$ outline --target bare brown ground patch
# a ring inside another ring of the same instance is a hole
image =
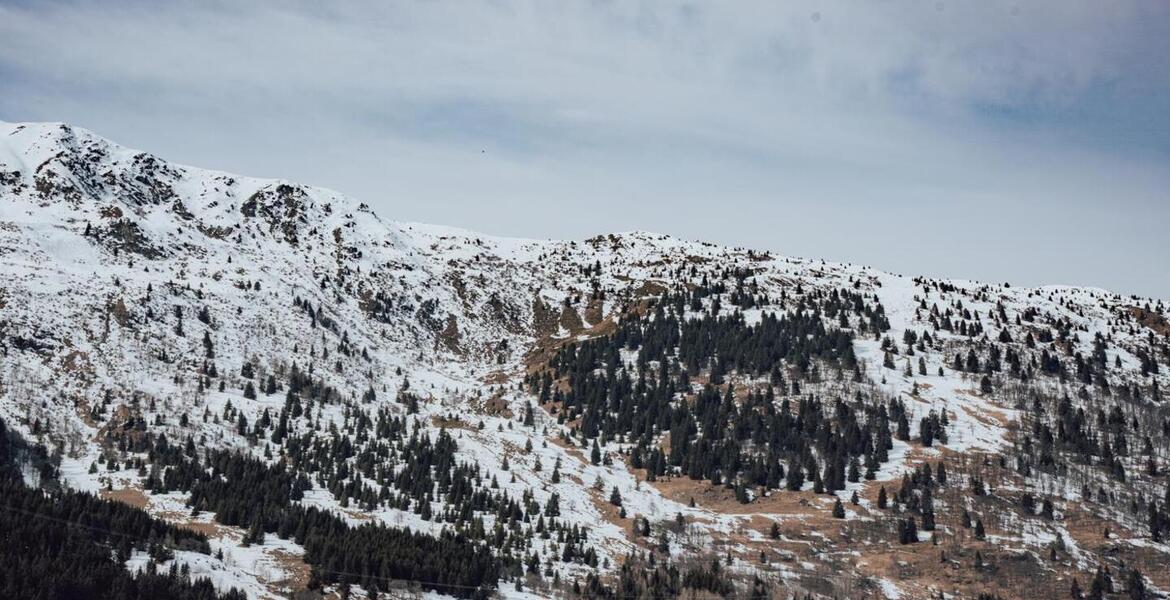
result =
[[[1069,535],[1080,549],[1099,555],[1114,557],[1136,566],[1159,588],[1164,590],[1170,587],[1170,555],[1158,549],[1132,545],[1124,540],[1133,538],[1148,539],[1148,531],[1131,531],[1119,528],[1118,523],[1095,514],[1080,502],[1071,502],[1064,506],[1064,518],[1062,522]],[[1111,532],[1110,538],[1106,538],[1104,534],[1107,527]],[[1081,583],[1086,583],[1083,577]]]
[[[610,490],[607,489],[599,491],[592,488],[589,489],[589,498],[604,520],[617,526],[624,532],[627,539],[633,541],[638,541],[638,537],[634,531],[635,520],[632,518],[634,515],[627,514],[626,518],[621,518],[620,513],[621,509],[608,502]]]
[[[1152,311],[1148,311],[1140,307],[1131,307],[1129,310],[1130,314],[1142,325],[1151,329],[1157,334],[1165,336],[1170,336],[1170,321],[1160,314]]]
[[[660,296],[667,291],[667,288],[662,284],[651,281],[646,281],[633,292],[635,296],[641,298],[653,296]]]
[[[210,538],[227,538],[233,531],[232,529],[214,522],[201,522],[183,521],[181,515],[178,519],[172,519],[168,517],[164,517],[179,527],[202,534]]]
[[[830,517],[831,496],[777,491],[745,505],[735,501],[733,491],[702,481],[677,478],[651,483],[666,496],[685,503],[693,496],[698,506],[723,514],[746,516],[744,527],[762,535],[750,536],[739,530],[717,535],[718,546],[752,561],[760,551],[779,560],[806,560],[818,566],[806,577],[833,584],[826,592],[849,598],[882,597],[861,580],[865,577],[884,578],[897,583],[905,598],[935,598],[940,590],[966,598],[988,591],[1006,598],[1034,598],[1065,597],[1075,575],[1086,590],[1090,574],[1081,573],[1067,553],[1049,561],[1045,548],[1023,545],[1018,532],[1003,529],[997,519],[984,517],[989,536],[1009,536],[1005,543],[975,540],[971,531],[961,528],[961,498],[968,491],[952,482],[946,490],[946,506],[937,508],[939,546],[927,541],[905,545],[897,544],[897,521],[907,515],[876,509],[877,490],[884,484],[892,500],[901,480],[866,482],[861,495],[872,502],[873,509],[845,504],[857,516],[842,520]],[[1011,484],[1010,470],[1001,475],[978,454],[961,454],[940,447],[937,455],[916,446],[907,458],[909,463],[946,461],[952,476],[967,469],[982,472],[991,487]],[[1156,551],[1127,550],[1126,560],[1142,566],[1157,586],[1168,577],[1157,568]],[[1010,512],[1015,496],[994,498],[997,505],[984,507],[988,514]],[[783,537],[777,542],[766,536],[775,520]],[[975,569],[976,551],[985,566]]]
[[[114,490],[99,490],[99,497],[105,499],[119,502],[141,509],[145,509],[149,504],[149,498],[140,488],[134,487]]]
[[[748,503],[740,503],[735,497],[734,491],[722,485],[714,485],[705,480],[695,480],[682,476],[660,478],[652,482],[644,481],[646,471],[642,469],[631,470],[646,485],[650,485],[664,497],[687,506],[693,500],[696,507],[720,514],[751,517],[772,515],[793,518],[806,518],[826,517],[830,515],[834,496],[827,494],[815,494],[811,491],[793,492],[785,490],[773,490],[764,496],[758,496]],[[771,519],[767,519],[770,528]]]
[[[489,385],[496,385],[506,383],[510,380],[510,376],[507,372],[496,370],[498,371],[493,371],[482,378],[482,382]]]
[[[275,593],[280,593],[290,589],[295,592],[307,589],[311,574],[311,567],[305,563],[302,557],[280,549],[274,549],[271,554],[275,562],[288,574],[286,578],[269,583],[269,588]]]
[[[452,429],[457,429],[471,431],[477,430],[478,428],[458,417],[450,418],[442,416],[433,416],[431,420],[433,426],[441,428]]]
[[[585,325],[575,306],[567,304],[563,307],[558,323],[563,329],[569,332],[571,336],[575,336],[585,329]]]
[[[590,325],[598,323],[603,319],[604,300],[597,298],[593,298],[588,303],[584,312],[584,319],[586,324]]]
[[[83,398],[78,398],[74,400],[74,411],[78,418],[88,426],[96,429],[99,427],[99,423],[94,419],[92,414]]]
[[[960,407],[967,415],[983,424],[997,427],[1006,428],[1011,424],[1011,420],[1001,411],[989,406],[980,410],[973,410],[969,407],[965,405],[960,405]]]
[[[522,456],[528,454],[525,449],[509,441],[505,440],[502,442],[503,452],[503,456],[510,459],[518,456]]]
[[[545,335],[539,338],[524,358],[525,374],[530,375],[544,371],[553,355],[565,345],[576,342],[579,336],[583,335],[589,338],[594,338],[612,334],[617,330],[618,326],[614,316],[610,315],[600,318],[587,328],[584,324],[571,331],[571,335],[564,338],[555,338],[550,335]]]
[[[61,358],[61,368],[68,373],[80,374],[92,374],[93,369],[87,353],[79,350],[72,350]]]
[[[509,407],[507,401],[503,399],[503,391],[497,391],[493,396],[482,402],[481,410],[486,414],[494,416],[499,416],[510,419],[515,415]]]
[[[935,495],[942,502],[936,505],[937,545],[929,541],[903,545],[897,543],[897,521],[906,516],[891,509],[871,511],[882,518],[874,521],[850,523],[853,537],[868,543],[862,546],[858,570],[866,575],[889,578],[902,588],[908,598],[937,597],[939,590],[960,597],[974,597],[980,593],[994,593],[1004,598],[1034,598],[1067,597],[1072,577],[1076,576],[1085,590],[1091,573],[1082,573],[1070,554],[1060,551],[1053,560],[1047,546],[1025,543],[1020,526],[1025,525],[1050,531],[1041,517],[1022,515],[1018,509],[1018,489],[1024,484],[1013,470],[998,468],[998,456],[984,453],[960,453],[941,448],[938,459],[946,462],[951,481]],[[982,518],[988,537],[987,541],[975,539],[973,530],[962,527],[962,509],[970,504],[973,519]],[[975,498],[966,485],[959,483],[965,474],[978,474],[995,494]],[[892,500],[900,484],[885,484]],[[869,486],[866,494],[872,502],[874,486]],[[976,569],[976,554],[984,565]]]
[[[928,541],[904,545],[891,542],[872,546],[863,552],[857,566],[860,572],[870,576],[890,579],[912,598],[936,597],[939,591],[965,598],[972,598],[981,593],[993,593],[1005,598],[1065,598],[1071,586],[1070,572],[1066,564],[1037,559],[1034,554],[1000,546],[995,543],[967,539],[959,543],[944,535],[938,546]],[[1087,578],[1082,575],[1078,578],[1087,590]],[[976,567],[977,559],[983,566]]]
[[[582,333],[591,337],[598,337],[614,333],[618,327],[617,323],[611,315],[598,320],[590,327]]]

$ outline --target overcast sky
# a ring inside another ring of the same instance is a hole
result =
[[[493,234],[543,238],[579,238],[603,232],[642,229],[801,256],[862,263],[897,272],[1012,282],[1019,285],[1081,284],[1170,299],[1170,3],[1163,0],[891,0],[722,2],[546,1],[281,3],[280,9],[213,1],[169,5],[151,2],[66,3],[0,0],[0,120],[66,121],[176,162],[332,187],[370,204],[385,218],[457,225]]]

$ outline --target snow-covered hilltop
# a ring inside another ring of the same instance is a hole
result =
[[[1162,542],[1169,440],[1170,323],[1165,303],[1086,288],[1034,288],[898,276],[861,266],[789,258],[636,231],[573,241],[516,240],[445,227],[384,221],[367,206],[329,190],[175,165],[66,124],[0,124],[0,417],[9,429],[60,454],[63,481],[206,533],[217,556],[185,551],[166,559],[258,598],[310,588],[368,594],[374,586],[414,585],[456,595],[484,584],[473,576],[444,582],[381,569],[349,581],[310,542],[279,534],[281,520],[302,507],[320,507],[352,525],[373,523],[435,535],[457,530],[496,559],[490,587],[512,595],[598,595],[621,575],[648,587],[646,552],[693,575],[685,587],[734,596],[756,590],[881,597],[963,596],[1015,577],[1040,591],[1089,585],[1098,566],[1146,574],[1149,588],[1170,588],[1170,550]],[[228,504],[176,473],[208,469],[216,450],[307,476],[266,518],[233,519]],[[161,437],[193,449],[171,459]],[[132,570],[155,564],[140,552],[126,562]],[[922,466],[945,466],[951,481],[941,482]],[[705,571],[713,555],[731,577]],[[899,541],[908,521],[923,529]],[[794,464],[809,477],[793,482]]]

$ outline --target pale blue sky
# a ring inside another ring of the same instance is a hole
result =
[[[887,0],[692,3],[615,1],[351,2],[339,7],[286,3],[277,8],[245,3],[0,2],[0,120],[64,120],[178,162],[333,187],[371,204],[386,218],[458,225],[500,235],[565,238],[636,229],[871,265],[898,272],[1034,284],[1083,284],[1170,299],[1170,3],[1160,0],[911,1]]]

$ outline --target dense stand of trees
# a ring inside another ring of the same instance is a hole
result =
[[[189,491],[194,509],[214,511],[219,522],[248,529],[250,540],[259,540],[268,532],[302,541],[318,574],[313,583],[352,583],[355,577],[373,589],[391,579],[422,581],[443,592],[474,595],[495,586],[499,578],[513,579],[529,574],[556,579],[555,561],[597,566],[599,561],[586,529],[563,523],[555,497],[543,506],[528,491],[517,497],[502,490],[497,479],[479,463],[457,460],[457,442],[447,431],[431,432],[415,417],[421,399],[404,384],[397,397],[398,405],[373,405],[379,394],[372,387],[362,394],[360,403],[339,394],[308,366],[261,374],[247,362],[240,374],[247,382],[257,381],[254,393],[284,395],[284,404],[276,411],[266,409],[251,419],[228,402],[217,415],[205,410],[201,419],[226,424],[255,447],[265,447],[264,460],[222,451],[202,452],[190,436],[176,444],[146,427],[145,420],[133,413],[122,427],[108,429],[108,447],[133,455],[128,459],[146,476],[145,487],[152,492]],[[413,512],[424,520],[451,524],[452,533],[436,538],[397,539],[398,531],[386,528],[340,530],[341,521],[324,512],[302,508],[294,502],[315,485],[328,490],[341,506],[373,511],[386,508]],[[211,388],[218,369],[209,361],[204,368],[204,388]],[[451,561],[418,562],[434,550]],[[326,411],[341,413],[342,421],[322,421]],[[534,539],[551,540],[540,553]],[[377,559],[364,564],[363,551]],[[190,416],[182,415],[179,423],[190,422]],[[398,556],[386,549],[403,548]],[[346,541],[361,538],[358,546]],[[334,576],[336,571],[355,575]]]
[[[631,461],[634,467],[647,469],[650,479],[673,473],[733,487],[742,503],[749,501],[755,488],[799,490],[809,481],[817,493],[844,489],[846,480],[872,479],[892,448],[893,430],[903,439],[910,439],[906,406],[897,399],[887,402],[858,395],[847,402],[840,399],[830,401],[799,394],[801,381],[819,377],[818,370],[830,368],[861,377],[853,350],[854,328],[880,333],[889,327],[880,306],[868,305],[861,296],[841,291],[779,299],[792,305],[790,314],[761,313],[758,322],[749,323],[741,310],[722,315],[717,287],[700,286],[694,290],[665,295],[640,319],[632,311],[615,333],[562,347],[552,358],[548,369],[527,379],[542,402],[555,403],[561,423],[576,421],[576,431],[583,439],[620,440],[632,444]],[[766,300],[746,292],[741,284],[730,295],[737,307],[766,306]],[[731,376],[765,379],[766,389],[737,389]],[[924,419],[926,436],[944,436],[945,417]],[[824,316],[832,314],[840,326],[826,328]],[[669,444],[664,451],[658,440],[669,433]],[[602,459],[595,443],[593,461]],[[693,383],[706,379],[696,392]]]
[[[126,504],[98,499],[92,495],[63,490],[51,479],[53,470],[42,449],[30,447],[9,431],[0,420],[0,597],[39,600],[90,598],[137,599],[172,598],[178,600],[244,600],[245,594],[234,590],[220,595],[206,578],[192,581],[185,566],[159,571],[157,564],[171,559],[177,549],[208,554],[210,546],[203,535],[168,524]],[[124,565],[135,550],[149,553],[150,560],[143,572],[134,575]],[[39,470],[44,487],[29,487],[22,481],[21,470],[31,465]]]
[[[264,461],[228,451],[211,451],[202,460],[198,454],[168,445],[161,437],[152,449],[153,465],[162,477],[151,476],[150,486],[190,491],[190,503],[195,510],[213,511],[218,522],[247,529],[246,542],[262,542],[266,533],[294,540],[306,549],[305,561],[313,567],[313,587],[326,583],[360,584],[367,590],[388,590],[393,580],[415,581],[424,587],[463,597],[484,597],[498,582],[501,566],[486,544],[478,543],[461,534],[445,533],[438,537],[372,524],[353,528],[335,514],[295,503],[311,486],[304,474],[296,474],[282,465],[270,465]]]
[[[608,582],[591,573],[585,579],[584,583],[574,582],[570,590],[580,596],[591,599],[612,600],[643,598],[673,598],[682,596],[686,592],[699,595],[704,592],[720,597],[741,597],[755,599],[770,598],[770,588],[756,577],[745,595],[734,585],[717,558],[705,564],[695,564],[681,567],[666,560],[658,562],[648,557],[630,556],[623,562],[614,581]]]

